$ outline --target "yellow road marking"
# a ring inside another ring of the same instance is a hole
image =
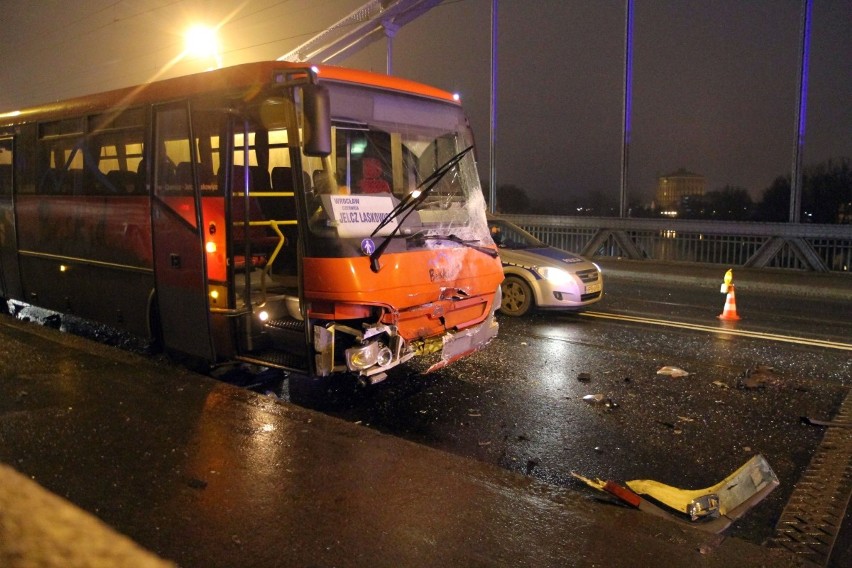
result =
[[[666,320],[600,312],[587,311],[579,313],[582,316],[654,325],[707,332],[723,335],[730,335],[775,341],[843,350],[852,351],[852,344],[823,340],[752,331],[735,329],[730,327],[716,327],[697,324],[674,322]],[[725,325],[720,322],[720,326]]]

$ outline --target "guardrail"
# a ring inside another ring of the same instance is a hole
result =
[[[503,214],[502,217],[520,226],[551,246],[577,252],[589,258],[597,256],[625,257],[630,259],[719,264],[760,268],[766,267],[825,272],[849,272],[852,267],[852,225],[838,225],[654,219],[628,219],[601,217],[575,217]]]

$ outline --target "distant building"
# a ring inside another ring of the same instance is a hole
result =
[[[659,177],[655,197],[655,203],[657,208],[662,214],[675,215],[684,198],[692,196],[703,196],[705,192],[706,181],[704,176],[680,168],[676,171]]]

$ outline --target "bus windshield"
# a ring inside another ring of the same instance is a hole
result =
[[[471,148],[472,136],[461,109],[453,104],[332,84],[333,154],[325,158],[302,157],[302,163],[309,168],[312,185],[308,200],[310,227],[320,254],[324,238],[336,240],[337,255],[363,254],[362,239],[395,237],[397,241],[387,250],[460,246],[460,242],[489,244],[488,227],[484,223],[484,204]],[[350,247],[340,245],[349,238],[353,240]]]

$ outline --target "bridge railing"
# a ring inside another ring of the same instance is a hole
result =
[[[590,258],[598,256],[623,257],[638,260],[654,260],[678,262],[694,262],[759,268],[764,267],[827,272],[849,272],[852,268],[852,225],[838,225],[654,219],[634,219],[503,214],[502,217],[522,227],[549,245],[582,254]]]

